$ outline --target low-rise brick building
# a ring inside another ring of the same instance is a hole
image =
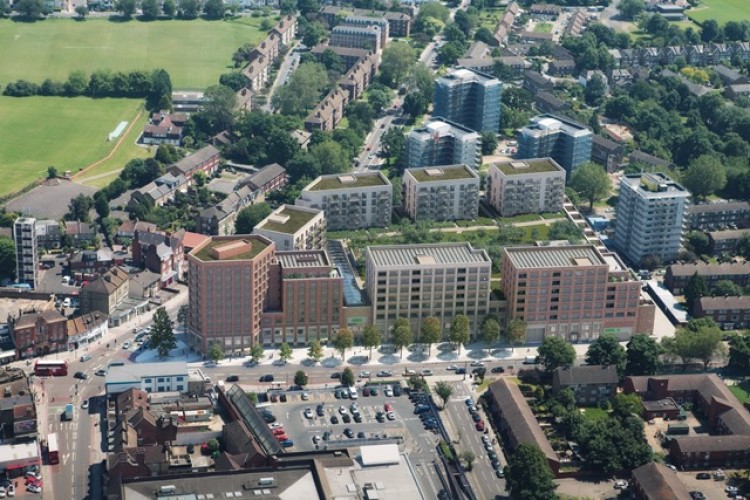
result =
[[[616,392],[619,379],[616,367],[612,365],[605,366],[599,365],[584,365],[586,366],[560,367],[553,371],[553,391],[557,392],[568,388],[573,390],[577,404],[585,406],[596,406],[609,400]]]
[[[694,317],[698,318],[707,317],[711,318],[723,329],[730,330],[750,328],[750,295],[742,296],[718,297],[702,297],[695,302],[695,306]]]

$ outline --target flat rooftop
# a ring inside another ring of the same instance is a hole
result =
[[[514,175],[531,174],[553,172],[566,172],[561,166],[551,158],[539,158],[537,159],[529,159],[494,162],[493,165],[506,175]]]
[[[377,186],[386,186],[391,183],[379,172],[372,172],[370,173],[353,173],[322,176],[317,180],[308,185],[306,190],[311,192],[333,190],[346,190]]]
[[[677,196],[689,197],[690,193],[682,186],[678,183],[662,173],[648,173],[644,174],[634,174],[623,176],[620,181],[621,186],[627,186],[636,191],[642,196],[646,198],[669,198]]]
[[[367,247],[368,254],[376,266],[389,267],[402,267],[413,268],[417,266],[436,266],[485,263],[489,265],[491,261],[486,252],[479,249],[473,249],[469,243],[456,243],[454,244],[412,245],[384,246],[375,246]]]
[[[504,249],[506,257],[511,260],[516,268],[553,268],[570,267],[609,266],[606,261],[593,245],[579,245],[575,246],[549,247],[508,247]]]
[[[212,238],[207,244],[194,250],[189,254],[203,261],[214,261],[249,260],[254,258],[271,244],[271,242],[256,235],[239,235],[235,237],[217,238]],[[241,243],[245,241],[251,243],[249,251],[235,254],[219,259],[213,250],[219,248],[238,243]]]
[[[288,269],[293,268],[326,267],[331,265],[325,250],[308,250],[306,251],[284,252],[280,252],[276,254],[276,257],[281,266]]]
[[[439,182],[448,180],[471,179],[478,179],[478,175],[466,165],[448,165],[444,166],[437,166],[418,168],[406,169],[419,183],[430,182]]]
[[[290,205],[284,205],[283,207],[275,211],[256,226],[256,229],[271,231],[288,234],[294,234],[316,217],[321,212],[318,210],[307,209]]]

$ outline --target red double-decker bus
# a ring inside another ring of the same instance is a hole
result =
[[[50,465],[59,464],[59,448],[58,441],[56,433],[50,433],[47,438],[48,460]]]
[[[61,360],[36,360],[34,372],[36,376],[66,376],[68,373],[68,366],[67,361]]]

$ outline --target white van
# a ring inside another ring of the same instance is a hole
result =
[[[348,390],[350,395],[350,399],[355,400],[353,399],[358,399],[358,393],[356,388],[354,387],[350,387]]]
[[[538,357],[536,356],[526,356],[524,360],[523,364],[538,364]]]

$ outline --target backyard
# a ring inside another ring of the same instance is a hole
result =
[[[132,99],[104,99],[45,97],[16,98],[0,96],[0,163],[4,179],[0,192],[2,196],[18,191],[35,180],[45,177],[49,166],[54,166],[60,174],[67,170],[75,172],[106,156],[114,147],[117,141],[107,142],[108,135],[122,121],[132,122],[143,107],[143,101]],[[124,155],[118,158],[120,169],[129,158],[128,151],[135,156],[142,153],[130,144]]]
[[[265,37],[265,32],[260,29],[262,18],[242,17],[237,19],[224,21],[180,20],[145,22],[138,21],[114,22],[101,18],[90,18],[83,22],[77,22],[69,18],[52,18],[36,23],[15,22],[7,19],[0,20],[0,73],[3,77],[3,83],[23,79],[39,84],[48,78],[63,82],[72,70],[82,70],[88,74],[97,69],[108,69],[115,71],[166,69],[175,89],[202,89],[218,82],[219,75],[230,70],[231,57],[235,50],[245,43],[257,43]]]

